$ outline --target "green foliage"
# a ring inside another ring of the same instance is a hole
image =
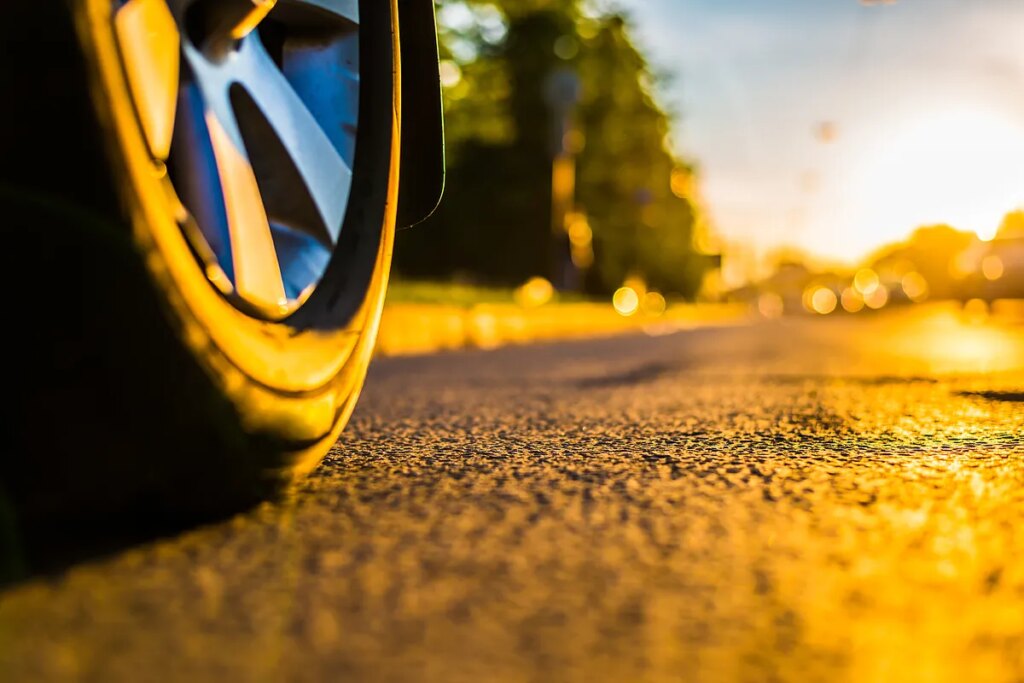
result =
[[[438,304],[469,307],[481,304],[516,304],[516,291],[510,288],[485,287],[454,282],[409,281],[398,279],[389,283],[387,297],[388,304]],[[573,293],[556,293],[550,303],[576,303],[588,301],[583,296]]]
[[[578,0],[502,0],[498,2],[447,0],[439,5],[442,56],[449,79],[445,104],[449,159],[447,195],[438,214],[424,225],[399,235],[395,261],[401,273],[417,277],[468,276],[482,282],[517,284],[534,275],[551,275],[558,257],[551,216],[551,165],[557,130],[544,93],[550,73],[569,66],[579,77],[583,95],[573,119],[579,133],[576,205],[588,215],[593,234],[595,260],[583,283],[588,291],[604,293],[616,289],[629,274],[641,275],[654,288],[689,296],[698,288],[706,261],[693,251],[693,232],[698,213],[691,202],[673,193],[670,183],[673,171],[688,166],[673,155],[667,142],[670,120],[650,94],[656,79],[643,56],[631,41],[628,23],[619,15],[585,16]]]
[[[489,288],[462,284],[396,280],[389,284],[387,298],[388,304],[441,304],[459,306],[470,306],[480,304],[505,303],[514,303],[514,293],[512,289]]]

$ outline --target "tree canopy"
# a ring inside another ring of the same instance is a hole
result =
[[[671,121],[654,96],[656,76],[632,38],[628,19],[620,15],[586,13],[578,0],[500,0],[495,2],[448,0],[438,3],[449,171],[445,201],[433,219],[399,236],[395,260],[401,274],[431,277],[462,275],[486,283],[517,284],[531,276],[551,274],[555,236],[552,227],[552,162],[555,151],[564,144],[576,157],[576,209],[586,216],[592,236],[592,262],[584,263],[582,286],[593,294],[612,291],[629,275],[642,277],[650,287],[691,297],[697,291],[708,260],[694,250],[694,229],[700,225],[699,207],[693,196],[693,167],[674,154],[669,138]],[[579,101],[571,118],[572,140],[564,143],[546,93],[555,72],[574,73],[579,85]]]

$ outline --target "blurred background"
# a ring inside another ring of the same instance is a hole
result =
[[[861,314],[884,308],[952,298],[978,307],[994,300],[1024,297],[1024,57],[1024,4],[1018,0],[956,1],[681,0],[441,0],[438,4],[449,172],[445,201],[433,219],[397,237],[395,301],[510,298],[524,305],[576,300],[611,302],[621,315],[657,314],[679,302],[730,302],[745,305],[761,316]]]

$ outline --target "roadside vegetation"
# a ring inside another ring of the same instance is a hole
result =
[[[671,139],[672,118],[657,102],[658,75],[634,41],[628,16],[597,10],[578,0],[443,0],[438,9],[449,163],[446,197],[434,218],[398,236],[395,266],[401,277],[445,282],[453,278],[489,286],[518,287],[533,277],[545,277],[560,290],[607,297],[629,278],[641,279],[648,287],[683,298],[694,296],[713,261],[694,248],[706,226],[697,197],[695,167],[676,152]],[[552,203],[554,158],[565,161],[562,183],[571,199],[563,222]],[[421,295],[399,290],[394,296]]]

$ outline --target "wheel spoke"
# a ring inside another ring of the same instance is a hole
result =
[[[333,242],[337,241],[348,200],[351,182],[351,171],[317,121],[265,50],[255,34],[251,34],[243,42],[235,56],[238,62],[231,67],[232,79],[246,90],[274,130],[297,168]]]
[[[124,62],[127,79],[132,92],[144,134],[153,157],[162,160],[167,158],[171,144],[177,98],[180,60],[180,38],[177,27],[165,0],[131,0],[119,9],[115,17],[115,27],[120,47],[125,57]]]
[[[265,310],[282,314],[318,281],[337,242],[348,205],[352,178],[351,161],[356,113],[358,93],[358,54],[350,54],[357,34],[357,0],[282,0],[278,23],[220,46],[202,38],[206,33],[189,33],[180,44],[186,65],[185,82],[202,96],[202,111],[193,114],[195,122],[210,133],[205,162],[219,181],[216,216],[199,229],[221,239],[217,257],[225,270],[233,270],[232,279],[239,297]],[[297,28],[292,46],[289,20],[304,28],[313,19],[331,24],[327,15],[301,12],[297,5],[316,7],[352,25],[351,29],[342,25],[329,43],[306,46]],[[203,167],[202,159],[185,150],[173,159],[192,158],[191,166]],[[273,4],[273,0],[248,0],[255,5]],[[356,84],[346,89],[342,75]],[[314,72],[322,76],[318,81],[307,76]],[[201,192],[195,204],[203,208]],[[320,123],[331,125],[330,135]],[[210,4],[210,12],[223,6]]]
[[[205,117],[210,136],[223,193],[228,222],[236,289],[241,297],[250,302],[275,311],[286,305],[287,301],[276,251],[257,182],[243,148],[236,144],[237,130],[233,119],[229,119],[227,130],[212,109],[207,109]]]
[[[306,5],[316,7],[329,12],[347,20],[354,24],[359,24],[358,4],[358,0],[293,0],[298,4]]]

